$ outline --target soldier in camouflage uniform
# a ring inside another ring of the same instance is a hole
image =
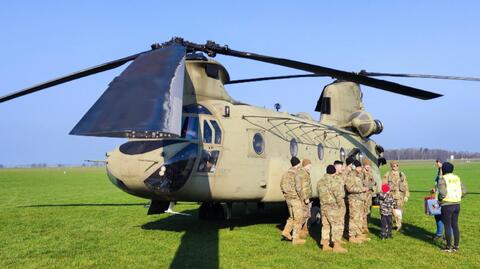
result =
[[[365,193],[368,189],[363,186],[363,169],[360,162],[356,159],[353,163],[355,170],[351,171],[346,178],[345,185],[348,196],[349,210],[349,226],[348,231],[349,241],[353,243],[361,243],[365,241],[369,241],[369,239],[364,236],[362,232],[362,227],[363,223],[364,213]]]
[[[339,179],[333,175],[336,174],[336,168],[332,165],[327,166],[327,167],[327,174],[317,182],[317,187],[320,203],[322,222],[322,229],[321,242],[323,251],[327,251],[332,250],[330,246],[330,241],[332,242],[333,246],[333,252],[344,253],[348,251],[341,246],[341,241],[343,233],[344,219],[344,213],[340,209],[345,206],[344,202],[345,192],[343,181],[337,180]]]
[[[336,170],[334,177],[336,181],[341,182],[341,183],[345,189],[345,182],[344,169],[343,162],[339,160],[335,160],[337,161],[334,161],[334,166]],[[347,226],[348,217],[346,214],[346,207],[347,203],[346,192],[345,195],[344,202],[339,205],[339,214],[343,215],[342,221],[343,219],[343,226],[341,227],[342,233],[343,234],[349,234],[345,230]]]
[[[392,196],[395,200],[397,207],[401,211],[403,216],[405,202],[407,202],[409,197],[409,191],[407,179],[406,175],[403,172],[399,171],[399,165],[397,161],[391,161],[390,165],[391,167],[391,171],[387,172],[384,177],[383,183],[388,183],[391,189]],[[402,221],[401,216],[395,216],[395,223],[398,231],[400,230],[402,225],[401,223]]]
[[[287,239],[292,241],[293,244],[304,244],[305,240],[300,238],[300,231],[302,226],[303,216],[303,207],[297,187],[295,181],[296,174],[301,164],[299,159],[293,156],[290,161],[292,166],[282,177],[281,182],[281,189],[286,201],[288,207],[289,213],[289,217],[284,228],[282,232],[282,236]]]
[[[301,187],[299,190],[300,195],[300,199],[302,202],[303,207],[304,217],[302,224],[302,229],[300,235],[301,238],[307,238],[308,234],[308,220],[310,217],[310,213],[311,205],[310,200],[312,192],[311,185],[310,171],[311,165],[311,161],[308,159],[303,159],[301,168],[297,172],[295,180],[296,180],[296,185]]]
[[[372,203],[373,195],[376,189],[376,183],[374,179],[373,178],[373,174],[371,170],[370,161],[366,160],[363,163],[363,183],[364,187],[368,188],[368,190],[365,194],[364,214],[365,216],[363,220],[363,227],[362,231],[365,233],[369,233],[368,226],[368,220],[369,216],[370,216]]]

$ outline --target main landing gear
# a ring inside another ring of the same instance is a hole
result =
[[[215,202],[203,202],[199,208],[199,219],[206,220],[224,220],[225,218],[225,212],[224,208],[221,203]]]

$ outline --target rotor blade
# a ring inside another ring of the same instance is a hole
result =
[[[53,86],[68,82],[73,80],[92,75],[98,73],[113,69],[122,65],[137,58],[137,57],[146,52],[142,52],[136,54],[119,59],[115,60],[92,67],[58,78],[15,92],[9,94],[4,96],[0,97],[0,103],[19,97],[42,90]]]
[[[358,75],[371,76],[387,76],[396,77],[417,78],[438,79],[453,80],[476,81],[480,81],[480,78],[472,77],[465,77],[451,76],[439,75],[417,74],[409,74],[387,73],[373,72],[369,72],[362,70]],[[289,75],[277,76],[263,77],[244,79],[234,80],[230,80],[224,84],[234,84],[254,82],[272,80],[289,79],[294,78],[317,77],[326,77],[326,75],[312,74],[299,74],[295,75]]]
[[[388,81],[372,78],[365,76],[339,70],[288,59],[280,58],[233,50],[226,46],[221,46],[211,41],[207,41],[206,45],[201,45],[181,40],[182,44],[193,49],[206,52],[209,54],[216,53],[242,58],[250,59],[278,65],[314,73],[334,77],[341,80],[349,81],[376,88],[395,93],[425,100],[436,98],[443,95],[411,87]]]
[[[324,77],[327,75],[313,74],[301,74],[297,75],[289,75],[279,76],[263,77],[246,79],[232,80],[229,81],[224,84],[235,84],[253,82],[263,81],[272,80],[288,79],[293,78],[313,77]]]
[[[440,75],[418,74],[406,74],[392,73],[370,72],[363,70],[358,74],[368,76],[383,76],[396,77],[417,78],[439,79],[451,80],[455,80],[476,81],[480,81],[480,78],[474,77],[466,77],[450,76]]]

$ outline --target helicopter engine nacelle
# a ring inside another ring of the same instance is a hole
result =
[[[357,111],[350,116],[350,120],[351,126],[361,137],[366,138],[372,135],[376,134],[380,134],[383,130],[383,125],[381,121],[373,118],[371,114],[365,111]]]

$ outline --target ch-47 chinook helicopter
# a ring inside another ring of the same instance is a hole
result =
[[[201,202],[199,213],[200,218],[216,218],[224,213],[223,203],[228,204],[227,209],[235,202],[278,202],[284,200],[279,184],[282,173],[290,166],[290,157],[309,158],[313,163],[311,171],[312,185],[323,175],[326,166],[338,158],[344,160],[349,156],[372,161],[375,180],[380,181],[379,166],[387,162],[382,155],[384,149],[369,138],[373,135],[381,133],[384,126],[364,109],[360,84],[387,91],[425,100],[436,98],[442,95],[371,77],[376,76],[392,76],[471,80],[480,81],[476,78],[359,72],[352,73],[292,60],[233,50],[210,41],[205,44],[196,44],[177,37],[165,43],[152,45],[150,50],[96,66],[1,97],[2,102],[70,81],[118,67],[128,62],[133,61],[124,71],[109,84],[108,88],[72,130],[69,134],[78,135],[128,138],[127,142],[107,154],[106,167],[108,176],[112,183],[127,193],[152,200],[147,214],[170,212],[174,201],[192,201]],[[311,76],[326,76],[338,79],[325,87],[318,100],[315,110],[321,113],[319,122],[304,112],[293,115],[250,105],[235,101],[224,88],[227,84]],[[212,58],[219,54],[264,62],[305,71],[310,74],[231,80],[227,70]],[[317,197],[315,187],[312,194]]]

